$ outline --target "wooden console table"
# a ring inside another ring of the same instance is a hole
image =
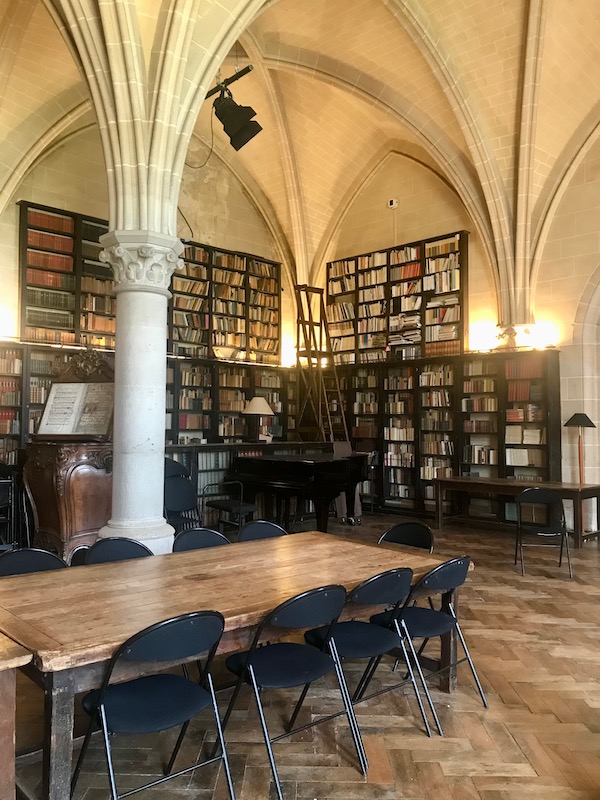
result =
[[[573,532],[575,548],[580,549],[585,540],[599,536],[600,531],[589,532],[583,531],[583,521],[582,504],[583,500],[592,498],[596,500],[597,512],[600,516],[600,485],[590,484],[576,484],[560,482],[541,482],[533,481],[461,476],[455,477],[438,478],[434,480],[437,527],[441,530],[443,522],[443,492],[446,491],[498,497],[515,497],[527,488],[542,488],[554,491],[564,499],[573,500],[574,518],[574,528]]]

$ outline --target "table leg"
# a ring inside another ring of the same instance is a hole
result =
[[[45,699],[44,724],[43,773],[42,779],[44,800],[68,800],[70,796],[71,766],[72,762],[74,711],[74,687],[71,675],[68,671],[54,672],[44,675],[44,693]]]
[[[437,523],[437,529],[442,529],[443,519],[443,491],[440,484],[436,482],[434,485]]]
[[[452,692],[456,690],[457,684],[457,669],[456,665],[457,657],[457,636],[454,627],[448,634],[444,634],[441,638],[440,663],[440,668],[445,670],[440,675],[440,690],[447,692]],[[451,594],[444,594],[442,597],[442,610],[447,611],[449,602],[452,602],[457,617],[459,616],[458,603],[458,591],[455,591],[453,598]]]
[[[574,545],[575,549],[581,549],[583,541],[583,501],[579,493],[573,500],[574,529],[573,533]]]
[[[0,797],[7,800],[14,800],[15,796],[15,727],[16,705],[16,669],[8,669],[0,672],[0,751],[3,755],[2,764],[0,771]]]

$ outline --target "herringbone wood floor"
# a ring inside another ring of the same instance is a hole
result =
[[[356,707],[370,763],[368,778],[362,778],[344,717],[339,718],[274,745],[286,800],[498,800],[600,800],[600,549],[594,540],[574,554],[575,579],[570,581],[565,567],[557,569],[557,549],[527,551],[525,578],[512,566],[513,536],[450,525],[436,536],[436,553],[443,557],[469,553],[477,566],[461,596],[461,622],[489,700],[490,710],[483,709],[465,664],[459,669],[460,689],[452,696],[433,691],[446,736],[425,736],[414,700],[406,688],[385,694]],[[266,800],[275,796],[254,705],[246,689],[226,733],[238,800]],[[145,740],[115,739],[114,745],[122,792],[156,775],[173,739],[171,732],[161,737],[156,747]],[[210,766],[141,795],[172,799],[224,800],[228,797],[222,769]],[[93,742],[77,792],[77,800],[109,797],[101,741]],[[21,682],[18,735],[21,745],[38,737],[40,702],[26,682]],[[340,707],[333,681],[312,689],[302,713],[303,720]],[[399,518],[379,515],[363,518],[363,525],[354,529],[332,523],[333,532],[373,541]],[[272,734],[279,731],[296,694],[269,692],[264,698]],[[194,722],[179,760],[194,759],[204,744],[205,724],[210,742],[214,731],[206,718]],[[34,792],[40,782],[38,764],[19,768],[20,776]],[[386,664],[379,669],[378,682],[392,682],[394,676]],[[359,667],[345,664],[351,687],[359,674]],[[219,700],[224,710],[227,692]]]

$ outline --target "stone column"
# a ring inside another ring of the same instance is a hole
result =
[[[156,553],[171,552],[174,529],[167,524],[163,515],[167,309],[171,276],[178,264],[183,245],[177,237],[144,231],[112,231],[102,237],[103,250],[99,257],[112,267],[116,283],[115,292],[117,297],[114,418],[113,429],[113,478],[112,517],[100,533],[101,537],[124,536],[142,541]]]

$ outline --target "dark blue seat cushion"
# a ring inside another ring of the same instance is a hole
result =
[[[211,705],[211,697],[207,691],[195,683],[179,675],[161,674],[142,677],[125,683],[110,685],[105,692],[104,701],[109,731],[113,733],[148,733],[161,731],[181,724]],[[96,714],[96,706],[99,690],[94,690],[83,697],[83,708],[90,716]]]
[[[297,643],[282,642],[263,646],[256,649],[250,658],[259,688],[286,688],[299,686],[315,681],[334,669],[333,661],[330,656],[313,647]],[[235,653],[226,659],[226,667],[237,676],[243,673],[248,651]]]
[[[423,607],[413,606],[404,609],[401,616],[406,625],[411,638],[432,638],[450,632],[455,626],[455,621],[451,615]],[[389,612],[382,612],[371,617],[371,622],[378,625],[387,626],[389,622]]]
[[[369,658],[387,653],[400,646],[400,640],[396,632],[364,621],[349,621],[336,624],[334,631],[334,639],[340,658]],[[329,626],[319,628],[307,631],[304,636],[306,641],[315,647],[322,648]]]

